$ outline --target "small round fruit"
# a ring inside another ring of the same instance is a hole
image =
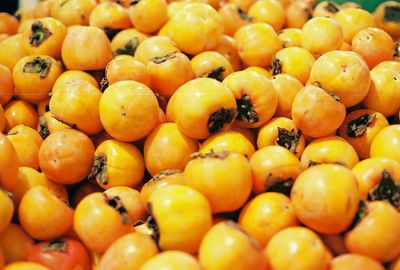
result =
[[[395,160],[400,162],[400,125],[390,125],[380,130],[373,140],[371,144],[370,157],[383,157]]]
[[[4,257],[6,263],[10,263],[27,260],[29,252],[34,245],[34,240],[25,232],[21,226],[16,224],[10,223],[3,231],[0,235],[0,244],[3,251]]]
[[[297,94],[304,86],[298,79],[293,76],[286,74],[277,74],[270,79],[276,92],[278,96],[278,105],[275,112],[274,116],[291,118],[291,109],[292,103],[294,99]]]
[[[0,151],[2,154],[0,157],[0,186],[7,190],[11,190],[16,184],[17,177],[20,164],[17,153],[13,145],[6,136],[0,133]]]
[[[335,19],[341,26],[343,31],[343,35],[344,41],[350,43],[355,35],[360,31],[364,29],[370,27],[374,27],[375,23],[373,15],[367,11],[363,9],[355,8],[345,8],[347,9],[342,9],[336,14]]]
[[[201,270],[202,268],[198,261],[193,257],[185,252],[179,251],[166,251],[157,255],[146,261],[140,270],[152,270],[156,269],[161,270]]]
[[[375,21],[378,27],[382,29],[392,36],[395,37],[400,37],[400,31],[399,12],[400,4],[396,1],[385,1],[380,4],[376,9],[374,13]]]
[[[348,253],[350,254],[344,254],[334,258],[331,262],[330,267],[331,270],[351,270],[355,269],[372,270],[383,270],[385,269],[380,262],[377,261],[369,257],[363,255],[357,254],[352,254]]]

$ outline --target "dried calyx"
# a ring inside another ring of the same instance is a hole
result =
[[[98,183],[105,185],[109,184],[108,183],[107,162],[107,156],[103,154],[99,154],[94,157],[93,165],[90,173],[88,177],[87,177],[89,181],[93,181],[94,180]]]
[[[245,20],[243,21],[251,22],[252,20],[252,19],[245,11],[238,7],[237,10],[238,13],[241,19]]]
[[[136,37],[135,37],[131,39],[124,47],[116,49],[113,53],[114,56],[119,55],[134,55],[135,52],[139,44],[139,39]]]
[[[282,66],[280,60],[278,58],[274,58],[272,62],[272,75],[274,76],[282,73]]]
[[[225,125],[231,123],[234,119],[237,113],[236,109],[231,108],[227,109],[223,107],[219,110],[211,114],[208,121],[208,131],[212,134],[216,133],[217,132],[222,129]]]
[[[108,27],[104,27],[106,28],[103,28],[103,30],[107,36],[110,41],[121,31],[123,30],[121,29],[116,29]]]
[[[29,38],[29,44],[36,47],[40,46],[40,45],[52,35],[52,33],[48,28],[44,27],[42,22],[39,20],[35,20],[37,21],[34,21],[31,27],[31,29],[32,33]]]
[[[400,5],[389,5],[385,7],[384,11],[384,15],[383,20],[389,22],[396,22],[396,23],[400,22]]]
[[[395,46],[395,48],[393,56],[395,58],[400,58],[400,43],[396,43]]]
[[[205,153],[197,152],[196,152],[191,155],[191,158],[202,158],[200,159],[211,158],[224,159],[228,157],[229,156],[229,152],[228,151],[218,152],[214,152],[213,148],[212,150],[211,148],[210,152]]]
[[[162,171],[158,173],[151,179],[146,183],[156,182],[161,180],[167,176],[173,175],[176,174],[180,173],[183,171],[176,169],[169,169]]]
[[[256,112],[252,103],[249,95],[245,94],[241,97],[241,98],[236,100],[237,107],[238,109],[238,113],[236,117],[237,120],[244,121],[250,123],[255,123],[259,121],[259,117],[257,112]]]
[[[23,68],[23,72],[28,73],[40,74],[39,75],[41,79],[45,79],[50,71],[51,65],[51,60],[52,59],[48,58],[35,57],[31,62],[27,62],[24,66]]]
[[[156,221],[152,213],[152,204],[149,202],[147,205],[148,212],[149,216],[146,221],[139,221],[135,223],[134,228],[135,226],[135,231],[151,236],[155,243],[158,245],[160,237],[160,232]]]
[[[50,135],[50,131],[48,127],[47,121],[45,116],[41,116],[40,118],[39,116],[39,128],[38,132],[40,136],[44,139],[48,137]]]
[[[41,251],[52,251],[63,252],[67,252],[67,243],[65,240],[61,239],[57,239],[52,241],[51,241],[47,244],[40,247]]]
[[[357,211],[351,224],[347,230],[345,231],[349,231],[351,230],[358,224],[359,224],[364,217],[367,216],[368,212],[367,206],[365,201],[360,201],[359,204],[358,211]]]
[[[288,196],[290,196],[290,195],[294,182],[295,181],[291,178],[281,181],[279,181],[274,184],[267,189],[268,192],[276,192],[284,194]]]
[[[109,81],[108,83],[107,77],[103,77],[100,83],[100,91],[103,92],[104,92],[107,87],[109,86]]]
[[[348,122],[347,127],[347,135],[352,138],[355,138],[361,136],[366,132],[367,128],[371,125],[374,120],[376,116],[375,114],[364,114],[359,117]]]
[[[381,178],[379,182],[368,194],[367,200],[369,201],[382,200],[386,200],[388,201],[394,206],[398,209],[400,208],[400,185],[397,183],[395,183],[392,177],[386,169],[382,171],[382,175]]]
[[[119,196],[107,196],[107,195],[103,193],[104,198],[106,203],[113,208],[121,215],[122,221],[124,224],[128,224],[131,223],[131,219],[128,214],[128,213]]]
[[[225,70],[225,68],[223,67],[218,67],[214,69],[211,72],[206,75],[206,77],[210,78],[215,79],[221,82],[223,80],[222,75]]]
[[[333,3],[329,1],[325,4],[327,5],[323,8],[327,11],[333,13],[335,13],[339,12],[339,9],[336,4]]]
[[[296,149],[299,143],[299,141],[301,136],[301,132],[299,129],[297,132],[293,129],[289,131],[289,130],[282,128],[278,127],[278,137],[276,141],[277,144],[283,147],[284,147],[290,151],[295,154],[297,153]]]
[[[157,56],[149,59],[149,61],[154,62],[156,64],[160,64],[167,61],[167,60],[172,59],[176,57],[177,52],[173,52],[169,53],[163,56]]]

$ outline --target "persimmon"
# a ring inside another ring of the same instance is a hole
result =
[[[36,128],[38,123],[38,115],[36,111],[33,106],[29,103],[25,101],[19,100],[15,100],[8,103],[4,109],[4,113],[6,121],[6,123],[4,131],[7,132],[17,125],[22,124],[28,126],[32,128]]]
[[[251,17],[237,5],[233,3],[228,3],[218,9],[218,12],[222,20],[224,28],[224,34],[229,36],[233,36],[235,33],[240,27],[253,21]]]
[[[295,226],[298,224],[296,216],[293,207],[289,198],[283,194],[272,192],[267,192],[257,196],[247,203],[242,209],[240,213],[238,224],[248,233],[264,248],[271,238],[271,237],[281,230],[288,227]]]
[[[3,34],[7,34],[12,35],[16,34],[18,29],[19,23],[17,19],[13,16],[5,12],[1,12],[0,15],[0,33]]]
[[[63,85],[73,80],[84,80],[89,82],[98,88],[99,84],[95,78],[91,75],[90,74],[83,71],[77,70],[67,70],[60,75],[54,83],[52,91],[55,91]]]
[[[195,152],[199,149],[199,145],[197,141],[183,134],[175,123],[166,123],[160,125],[153,130],[146,138],[144,146],[144,158],[147,169],[152,176],[156,175],[158,173],[167,169],[174,169],[183,170],[188,162],[191,160],[191,154]]]
[[[144,84],[150,87],[150,79],[151,79],[149,71],[143,63],[137,60],[133,56],[127,55],[118,55],[111,60],[108,64],[106,68],[106,77],[108,84],[112,84],[119,81],[127,80],[131,80],[139,82]]]
[[[399,10],[400,4],[396,1],[385,1],[380,4],[376,9],[374,13],[375,21],[377,26],[385,31],[389,34],[394,37],[399,37],[400,35]]]
[[[131,21],[135,28],[144,33],[152,33],[158,30],[166,23],[168,19],[167,6],[167,0],[140,0],[138,1],[131,2],[130,6],[128,9],[129,16]]]
[[[205,270],[225,270],[232,269],[243,270],[248,269],[261,270],[266,268],[267,263],[261,247],[253,238],[242,230],[237,224],[232,221],[228,221],[218,223],[211,228],[204,237],[199,250],[199,261]],[[248,254],[244,257],[241,257],[241,254]]]
[[[400,73],[400,63],[399,61],[395,61],[391,60],[393,61],[385,61],[380,63],[376,66],[374,67],[378,69],[379,68],[385,68],[392,69]]]
[[[83,133],[73,129],[64,129],[50,134],[43,142],[39,151],[39,161],[42,171],[53,181],[60,184],[73,184],[79,182],[89,175],[93,160],[94,148],[93,144],[89,138]],[[75,168],[72,171],[71,168]]]
[[[89,17],[92,11],[96,6],[98,4],[96,0],[70,0],[66,1],[64,0],[54,0],[51,6],[50,12],[51,16],[63,22],[66,26],[79,25],[89,25]]]
[[[208,201],[205,196],[191,187],[180,185],[168,185],[154,191],[150,196],[147,206],[147,211],[152,217],[147,224],[151,229],[152,233],[161,250],[178,250],[187,252],[191,254],[197,253],[201,242],[205,234],[211,227],[211,209]],[[140,231],[141,227],[135,227],[136,231]]]
[[[108,63],[112,58],[112,51],[110,42],[104,32],[99,28],[92,26],[74,26],[69,28],[69,30],[64,40],[62,47],[62,60],[68,69],[85,70],[95,70],[104,69]]]
[[[400,158],[398,150],[400,146],[400,125],[396,124],[397,125],[390,125],[380,130],[372,141],[370,151],[370,157],[383,157],[395,160],[400,162]]]
[[[242,155],[238,153],[222,152],[218,153],[210,152],[209,153],[194,155],[194,158],[186,166],[184,172],[185,183],[189,186],[194,188],[199,191],[207,198],[210,203],[211,209],[213,213],[228,212],[237,210],[246,202],[250,194],[252,187],[251,167],[247,159]]]
[[[4,132],[3,131],[5,127],[5,123],[6,121],[5,117],[5,113],[2,105],[0,103],[0,132]]]
[[[268,263],[273,270],[284,270],[294,268],[301,270],[316,269],[328,269],[330,261],[330,257],[328,254],[328,250],[319,237],[310,229],[303,227],[289,227],[291,228],[286,228],[275,234],[271,239],[264,250],[264,254],[266,255]]]
[[[278,51],[271,62],[272,66],[272,75],[275,75],[283,73],[294,76],[296,78],[304,85],[310,76],[310,72],[315,61],[313,55],[307,50],[303,48],[297,47],[288,47]]]
[[[332,253],[334,256],[338,256],[349,252],[345,245],[344,240],[344,235],[342,234],[319,234],[319,235],[324,243]]]
[[[29,25],[24,29],[23,34],[23,47],[25,51],[29,55],[47,55],[57,59],[61,59],[61,48],[65,37],[67,33],[67,27],[63,23],[56,19],[49,17],[44,18],[36,19]]]
[[[360,200],[356,178],[351,170],[339,165],[331,164],[322,164],[307,169],[299,175],[294,183],[291,193],[292,204],[298,220],[310,228],[318,232],[332,234],[342,232],[350,226],[356,214]],[[317,205],[320,207],[312,207]]]
[[[246,66],[257,66],[264,67],[269,66],[276,52],[278,52],[282,47],[282,43],[273,28],[269,25],[265,23],[253,23],[242,27],[235,32],[234,38],[236,42],[240,58]],[[263,46],[263,44],[269,44],[269,46]]]
[[[279,0],[260,0],[251,5],[248,11],[249,16],[253,22],[262,22],[267,23],[274,28],[275,31],[280,31],[283,27],[285,23],[286,18],[286,13],[284,7]]]
[[[88,177],[89,180],[95,180],[102,188],[107,189],[111,187],[122,186],[136,187],[140,182],[144,175],[144,165],[143,156],[136,146],[131,144],[114,140],[106,140],[99,145],[95,151],[93,164],[90,175]]]
[[[152,59],[158,57],[162,57],[170,53],[177,52],[181,51],[176,45],[169,37],[165,36],[154,36],[142,41],[137,48],[134,55],[136,59],[140,61],[146,65]]]
[[[318,18],[313,18],[304,24],[302,31],[301,41],[302,47],[306,49],[312,53],[316,57],[333,50],[339,50],[343,42],[343,32],[339,23],[335,20],[331,18],[317,17]]]
[[[68,196],[67,191],[65,186],[55,183],[49,179],[42,173],[32,168],[28,167],[19,167],[18,174],[15,187],[10,191],[14,194],[12,198],[16,206],[18,206],[25,193],[32,188],[36,186],[43,186],[47,188],[55,195],[62,200],[68,201]]]
[[[218,45],[212,50],[218,52],[224,56],[230,63],[232,67],[233,71],[238,71],[241,67],[241,62],[236,45],[235,40],[231,37],[226,35],[222,35],[220,39]]]
[[[100,119],[99,110],[99,103],[102,95],[100,90],[88,81],[80,80],[71,80],[60,86],[57,89],[52,95],[49,103],[50,111],[58,120],[72,127],[75,127],[81,131],[88,135],[93,135],[99,132],[103,129]]]
[[[253,193],[260,194],[266,191],[272,191],[281,192],[286,194],[290,193],[294,181],[300,173],[302,169],[301,168],[300,162],[294,154],[282,146],[275,145],[273,146],[265,146],[256,151],[250,160],[253,177]]]
[[[131,231],[131,220],[123,203],[118,196],[109,196],[99,192],[90,194],[80,201],[76,208],[74,216],[74,229],[78,236],[88,249],[94,252],[101,253],[105,252],[110,245],[117,239]],[[103,237],[98,237],[100,232]]]
[[[336,14],[335,19],[341,26],[343,31],[343,35],[344,41],[350,43],[355,35],[360,31],[369,27],[374,27],[375,23],[373,15],[367,11],[363,9],[353,8],[345,8],[347,9],[342,9]]]
[[[283,45],[283,48],[292,47],[301,47],[301,29],[295,28],[285,28],[278,32],[278,36],[281,41]]]
[[[2,233],[9,225],[13,216],[14,212],[14,207],[11,197],[10,199],[10,194],[3,190],[0,190],[0,203],[1,201],[0,214],[1,219],[0,226],[0,233]]]
[[[28,253],[34,244],[34,240],[25,232],[21,226],[16,224],[10,223],[3,231],[0,235],[0,246],[2,247],[5,261],[6,263],[10,263],[27,260]]]
[[[5,270],[50,270],[49,268],[37,263],[24,261],[18,261],[20,262],[15,262],[10,264],[3,268]]]
[[[362,159],[368,158],[370,154],[370,149],[372,141],[378,132],[383,128],[389,125],[387,119],[380,113],[373,110],[364,109],[360,109],[352,112],[347,115],[342,125],[339,129],[339,135],[350,143],[354,148],[357,152],[358,156]]]
[[[167,116],[170,115],[177,125],[181,132],[190,137],[197,139],[204,139],[217,132],[227,129],[232,123],[236,115],[236,103],[235,98],[231,91],[222,84],[216,80],[208,78],[197,78],[186,83],[179,88],[172,96],[167,108]],[[194,96],[198,97],[195,99],[191,98]]]
[[[147,136],[158,123],[158,102],[154,93],[145,85],[141,83],[133,81],[120,81],[109,86],[104,92],[100,100],[99,109],[101,122],[106,132],[116,139],[127,142],[130,142],[138,140]]]
[[[341,8],[342,7],[332,1],[320,1],[314,8],[313,13],[313,17],[323,17],[334,18]]]
[[[20,162],[20,166],[25,166],[30,167],[35,169],[39,169],[39,158],[38,154],[39,152],[40,144],[37,144],[34,137],[27,134],[23,134],[14,128],[8,132],[7,137],[14,147],[17,153],[18,159]]]
[[[152,258],[157,255],[158,249],[156,245],[151,237],[137,232],[133,232],[123,236],[115,241],[105,252],[100,261],[99,270],[136,270],[143,269],[142,266],[148,261]]]
[[[400,73],[393,69],[385,68],[381,67],[377,67],[372,69],[370,73],[371,77],[371,85],[366,97],[365,98],[362,103],[367,109],[371,109],[376,111],[386,116],[391,116],[395,114],[399,111],[400,107],[398,103],[400,100],[400,95],[397,90],[400,86]]]
[[[50,99],[50,97],[48,97],[38,102],[37,107],[37,112],[39,117],[43,116],[45,113],[50,111],[49,105]]]
[[[381,263],[369,257],[357,254],[344,254],[337,257],[332,260],[330,265],[330,269],[335,270],[350,270],[355,269],[376,270],[384,270],[384,268]]]
[[[289,28],[302,28],[305,23],[310,19],[312,18],[312,8],[308,5],[302,1],[291,1],[291,3],[287,6],[286,7],[286,27]]]
[[[360,54],[366,62],[371,69],[381,62],[388,61],[392,59],[395,51],[395,44],[391,36],[384,31],[378,28],[373,27],[369,27],[358,32],[353,38],[351,44],[352,50]]]
[[[0,64],[1,64],[7,67],[11,70],[12,70],[17,62],[22,58],[27,55],[24,50],[23,47],[23,35],[21,34],[17,34],[12,36],[11,36],[0,42]]]
[[[54,0],[46,0],[38,3],[34,9],[34,17],[36,18],[40,18],[51,17],[51,10]]]
[[[174,52],[158,57],[150,58],[148,63],[146,67],[150,76],[152,90],[153,90],[160,95],[168,97],[172,95],[178,88],[187,82],[195,78],[197,74],[195,74],[194,66],[186,55],[180,52]],[[228,61],[226,60],[227,64],[230,65]],[[213,69],[209,71],[212,73]],[[217,54],[216,52],[213,53]]]
[[[5,66],[0,64],[0,105],[6,105],[11,99],[14,93],[14,85],[12,75],[12,73],[9,68]]]
[[[275,145],[279,145],[286,148],[294,154],[300,159],[305,147],[305,138],[301,131],[297,129],[293,120],[289,118],[281,117],[276,117],[278,118],[273,118],[260,128],[258,133],[257,140],[257,145],[259,149],[266,146]]]
[[[4,154],[0,158],[0,186],[7,190],[11,190],[16,184],[17,177],[18,173],[18,169],[20,165],[20,161],[19,161],[17,152],[12,144],[6,136],[0,133],[0,152]]]
[[[271,80],[273,86],[278,96],[278,104],[274,116],[291,118],[291,107],[294,99],[298,92],[304,87],[302,83],[296,78],[290,75],[286,74],[277,74],[272,77]]]
[[[291,112],[293,121],[295,122],[296,127],[302,131],[305,135],[313,137],[321,137],[329,135],[336,131],[344,121],[346,113],[345,106],[329,94],[322,89],[318,87],[310,85],[305,87],[298,92],[292,103]],[[331,119],[330,121],[326,121],[326,119]],[[324,103],[324,107],[320,105]]]
[[[26,192],[22,198],[19,206],[18,213],[19,220],[22,227],[32,238],[40,240],[50,240],[64,235],[72,229],[74,210],[69,207],[66,203],[54,195],[48,188],[41,186],[35,186]]]
[[[61,75],[62,71],[61,63],[56,61],[54,58],[44,55],[31,55],[21,58],[16,64],[13,70],[13,79],[15,86],[15,93],[20,99],[32,102],[43,100],[47,97],[58,77]]]
[[[305,168],[320,164],[328,163],[339,164],[346,167],[350,169],[354,167],[358,163],[359,159],[357,153],[350,143],[349,143],[344,139],[338,136],[326,136],[314,140],[306,146],[303,153],[301,157],[301,163],[303,168]]]
[[[364,200],[372,201],[379,200],[385,200],[390,202],[394,206],[398,208],[400,207],[400,202],[398,199],[399,189],[396,187],[400,181],[400,175],[398,175],[398,169],[400,169],[400,164],[394,160],[386,158],[377,157],[375,158],[365,159],[357,164],[352,170],[356,177],[358,184],[361,197]]]
[[[243,155],[249,159],[255,153],[255,148],[251,141],[244,135],[238,131],[231,130],[224,131],[218,132],[210,137],[202,143],[199,152],[205,154],[212,151],[216,153],[227,151],[228,152],[235,152],[239,153]]]
[[[113,38],[111,42],[111,46],[113,53],[113,55],[117,55],[126,54],[133,56],[134,55],[136,50],[140,43],[149,37],[149,36],[141,32],[134,28],[129,28],[131,29],[125,29],[120,32]]]
[[[144,264],[140,269],[143,270],[161,269],[166,270],[201,270],[202,268],[198,261],[192,256],[187,253],[179,251],[165,251],[151,258],[147,261]]]
[[[343,103],[347,108],[355,105],[362,101],[367,94],[371,83],[371,77],[369,73],[369,69],[367,65],[360,55],[354,52],[346,51],[339,51],[335,50],[327,53],[318,58],[312,67],[310,75],[310,82],[330,93],[330,92],[339,97],[341,103]]]
[[[97,27],[104,30],[107,35],[112,39],[113,36],[115,36],[115,32],[123,29],[127,29],[132,27],[132,26],[127,10],[122,6],[116,3],[112,2],[105,2],[99,4],[94,8],[90,14],[89,21],[89,25]]]
[[[216,79],[220,81],[224,80],[227,76],[233,72],[233,69],[230,63],[224,56],[217,52],[211,51],[207,51],[199,54],[195,56],[191,59],[191,64],[196,77],[207,77]]]
[[[398,244],[400,237],[400,232],[396,229],[400,224],[400,214],[396,208],[386,201],[373,201],[360,206],[358,217],[353,228],[346,233],[345,239],[345,243],[350,252],[365,255],[381,262],[388,262],[396,258],[400,252],[400,247]],[[359,239],[368,239],[368,241],[362,241]]]
[[[49,112],[44,113],[44,115],[39,117],[38,130],[39,135],[44,139],[48,137],[51,133],[65,129],[72,128],[72,127],[64,123],[59,120],[49,111]]]

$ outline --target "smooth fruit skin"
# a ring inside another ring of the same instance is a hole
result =
[[[385,1],[380,4],[376,9],[374,13],[375,21],[377,26],[385,31],[393,37],[400,37],[400,24],[397,16],[397,19],[395,18],[388,20],[385,19],[386,13],[390,12],[390,8],[396,10],[399,8],[399,3],[396,1]]]
[[[5,106],[4,111],[6,123],[5,124],[4,132],[7,132],[16,126],[22,124],[30,127],[36,129],[38,122],[38,112],[34,109],[33,105],[25,101],[19,100],[15,100],[10,102]]]
[[[102,256],[100,261],[99,270],[139,270],[149,260],[153,257],[157,255],[158,251],[158,247],[157,246],[151,237],[137,232],[132,232],[121,237],[116,240],[105,252]]]
[[[51,134],[43,141],[39,151],[39,161],[42,171],[53,181],[60,184],[73,184],[80,181],[89,175],[93,160],[94,148],[93,144],[89,138],[83,133],[73,129],[64,129]]]
[[[249,7],[248,14],[251,19],[252,17],[252,22],[262,22],[267,23],[273,27],[276,32],[280,31],[283,27],[285,23],[285,10],[281,2],[277,0],[260,0],[262,1],[257,1]]]
[[[293,186],[291,193],[292,203],[296,213],[297,218],[304,224],[317,232],[333,234],[341,232],[347,229],[352,222],[357,211],[360,199],[356,178],[351,171],[343,166],[328,164],[324,164],[311,167],[302,172],[297,178]]]
[[[118,55],[112,59],[108,64],[106,68],[106,76],[107,80],[110,85],[116,82],[126,80],[132,80],[137,81],[146,85],[150,87],[150,74],[148,70],[144,64],[132,56],[128,55]]]
[[[15,186],[18,173],[18,169],[20,164],[17,153],[13,145],[6,136],[0,133],[0,152],[3,153],[0,157],[0,186],[7,190],[11,190]]]
[[[193,257],[185,252],[177,251],[165,251],[153,257],[146,262],[139,270],[155,270],[153,269],[162,270],[201,270],[202,268],[198,261]]]
[[[242,27],[235,33],[234,38],[236,42],[240,57],[244,64],[248,66],[257,66],[264,67],[269,66],[275,53],[279,51],[282,47],[282,44],[273,28],[269,25],[265,23],[254,23]],[[269,46],[263,46],[263,44],[269,44]]]
[[[273,236],[267,245],[264,251],[267,258],[270,269],[275,270],[289,270],[287,269],[296,270],[324,270],[328,269],[330,258],[327,248],[325,246],[318,236],[314,232],[307,228],[303,227],[290,227],[282,230]]]
[[[344,254],[334,258],[331,262],[329,270],[351,270],[355,269],[376,270],[383,270],[385,269],[380,262],[377,261],[369,257],[357,254]]]
[[[27,259],[28,253],[34,244],[34,240],[25,232],[21,226],[16,224],[10,223],[0,235],[0,244],[3,250],[4,258],[6,263],[10,263],[19,261],[23,261]]]
[[[106,132],[119,141],[129,142],[135,141],[147,136],[158,123],[158,102],[154,93],[145,85],[141,83],[133,81],[119,81],[108,87],[104,92],[100,100],[99,108],[101,121]]]
[[[4,191],[0,189],[0,200],[1,204],[0,209],[0,233],[4,231],[9,225],[13,216],[14,212],[14,206],[12,201],[8,194]]]
[[[384,128],[377,134],[373,140],[371,145],[370,156],[371,158],[376,157],[383,157],[395,160],[400,162],[400,156],[399,152],[400,146],[400,125],[391,125]]]
[[[257,242],[250,236],[243,231],[237,224],[232,221],[227,221],[218,223],[211,228],[204,237],[201,244],[199,252],[199,259],[200,263],[205,270],[227,270],[231,269],[240,270],[249,270],[247,269],[262,270],[266,268],[266,261],[261,248]],[[246,256],[241,256],[242,254],[246,254]]]
[[[283,194],[272,192],[266,192],[255,197],[244,206],[240,213],[238,224],[248,233],[257,240],[262,247],[265,247],[271,237],[281,230],[287,227],[295,226],[298,224],[293,207],[289,198]]]
[[[195,152],[199,149],[199,143],[195,140],[183,134],[175,123],[164,123],[155,128],[146,138],[144,146],[144,158],[147,171],[153,176],[164,170],[173,169],[183,170],[188,162],[191,160],[191,154]]]
[[[150,196],[147,207],[148,212],[152,215],[156,222],[160,237],[158,243],[161,250],[178,250],[193,254],[197,253],[202,239],[211,226],[211,209],[209,203],[204,195],[190,187],[181,185],[169,185],[154,191]]]
[[[50,270],[50,268],[48,268],[42,265],[37,263],[31,262],[19,261],[21,262],[15,262],[4,267],[3,270]]]
[[[375,23],[373,15],[367,11],[363,9],[353,8],[348,8],[340,10],[336,15],[335,19],[341,25],[343,32],[344,41],[351,43],[352,39],[359,31],[369,27],[374,27]]]
[[[250,195],[252,187],[252,179],[251,168],[247,158],[240,154],[236,153],[231,153],[223,152],[214,156],[214,154],[207,154],[191,160],[186,166],[184,172],[185,181],[187,185],[196,189],[202,193],[209,201],[213,213],[217,213],[235,211],[244,205]]]
[[[346,110],[344,105],[336,100],[321,88],[315,86],[309,85],[300,90],[292,102],[291,111],[292,118],[297,128],[301,130],[303,134],[312,137],[321,137],[329,135],[335,132],[343,122],[346,114]],[[325,104],[322,107],[321,104]]]
[[[304,86],[298,79],[293,76],[286,74],[277,74],[270,79],[276,92],[278,96],[278,105],[275,112],[274,117],[284,117],[291,118],[291,109],[292,103],[294,99],[297,94]]]
[[[371,78],[369,72],[369,68],[361,56],[354,52],[335,50],[337,51],[331,51],[323,55],[316,60],[311,70],[310,77],[310,82],[322,88],[327,92],[331,92],[339,97],[341,102],[348,108],[357,104],[364,99],[368,92],[371,82]]]
[[[374,201],[366,204],[365,211],[365,215],[355,227],[346,234],[345,239],[345,243],[350,252],[365,255],[382,262],[388,262],[396,258],[400,253],[400,231],[397,229],[400,225],[400,212],[387,201]]]
[[[1,105],[5,106],[11,99],[13,95],[14,91],[14,85],[12,77],[12,72],[8,67],[4,65],[0,65],[0,105]],[[1,124],[0,126],[0,131],[1,129]]]
[[[17,62],[22,58],[27,55],[24,50],[23,47],[23,35],[21,34],[16,34],[18,35],[11,36],[1,42],[0,43],[0,64],[1,64],[7,67],[12,71],[14,67]]]
[[[18,214],[20,223],[24,229],[32,238],[40,240],[50,240],[62,236],[71,230],[72,226],[74,211],[63,201],[54,195],[48,188],[41,186],[36,186],[25,193],[20,203]]]
[[[62,46],[62,60],[68,69],[85,70],[95,70],[104,69],[108,63],[112,58],[112,51],[110,42],[104,32],[99,28],[91,26],[74,26],[69,29]]]

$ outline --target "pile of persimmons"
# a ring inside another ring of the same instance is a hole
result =
[[[21,9],[14,15],[0,12],[0,269],[13,270],[352,270],[400,270],[400,2],[385,1],[371,14],[354,3],[337,4],[327,1],[317,3],[311,0],[191,0],[175,1],[155,0],[43,0],[32,10]]]

